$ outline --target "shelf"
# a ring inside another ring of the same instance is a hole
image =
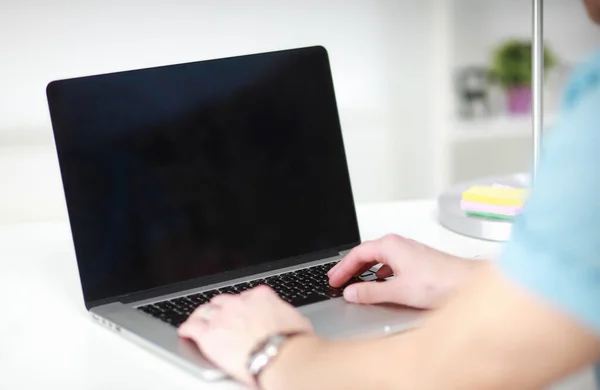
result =
[[[527,115],[522,117],[507,117],[487,118],[468,120],[454,121],[450,134],[452,135],[452,140],[457,142],[473,140],[495,139],[502,138],[528,138],[532,137],[532,119]],[[549,115],[544,122],[546,127],[555,122],[555,115]]]

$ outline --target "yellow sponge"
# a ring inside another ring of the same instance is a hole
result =
[[[523,206],[527,194],[527,190],[522,188],[496,187],[490,186],[473,186],[462,194],[462,201],[474,202],[493,205],[504,206]]]

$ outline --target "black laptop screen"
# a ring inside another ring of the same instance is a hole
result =
[[[325,250],[348,246],[360,241],[327,53],[323,48],[315,47],[57,81],[48,85],[47,94],[69,215],[85,300],[95,301]]]

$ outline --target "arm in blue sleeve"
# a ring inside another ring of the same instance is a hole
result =
[[[576,105],[564,113],[545,143],[538,173],[530,196],[526,203],[523,214],[515,221],[510,242],[506,245],[499,264],[501,269],[509,278],[519,283],[594,331],[600,338],[600,93],[600,86],[579,99]]]

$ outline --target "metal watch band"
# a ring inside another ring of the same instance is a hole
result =
[[[276,333],[269,336],[262,341],[258,343],[256,347],[249,354],[247,366],[248,371],[253,378],[256,387],[261,389],[259,381],[260,375],[264,370],[274,359],[279,354],[279,350],[282,343],[297,335],[305,334],[305,332],[287,332],[285,333]]]

